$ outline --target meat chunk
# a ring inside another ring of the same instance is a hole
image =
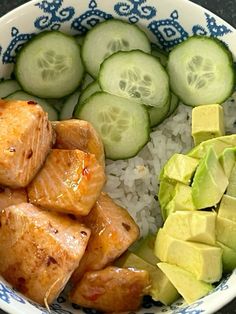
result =
[[[101,139],[99,135],[94,128],[89,122],[75,119],[60,121],[56,121],[52,124],[54,129],[56,133],[56,142],[55,147],[62,149],[78,149],[95,155],[99,163],[103,166],[105,166],[104,147]]]
[[[27,201],[27,194],[25,189],[12,189],[5,187],[0,187],[0,210],[1,210],[12,205],[16,205],[22,203],[26,203]]]
[[[148,294],[150,287],[149,273],[143,270],[127,269],[112,267],[108,267],[103,270],[90,272],[89,272],[84,275],[82,279],[74,288],[70,294],[70,301],[84,307],[88,307],[107,312],[113,312],[134,311],[138,309],[141,304],[142,298],[145,294]]]
[[[53,131],[50,123],[48,120],[47,115],[40,106],[31,101],[8,101],[0,100],[0,140],[1,144],[0,149],[0,184],[16,188],[27,186],[41,167],[44,162],[52,144],[53,138]]]
[[[77,150],[65,150],[53,149],[48,157],[44,166],[28,187],[28,196],[31,203],[50,210],[54,210],[66,213],[70,213],[76,215],[87,215],[95,203],[100,193],[105,182],[105,176],[103,167],[100,166],[94,155]]]
[[[18,290],[36,302],[43,305],[46,301],[49,304],[57,297],[66,284],[71,274],[78,265],[81,258],[84,253],[90,234],[90,230],[78,222],[58,213],[43,211],[28,203],[17,204],[0,211],[0,274]]]
[[[109,196],[102,192],[95,205],[88,216],[84,217],[83,221],[91,230],[91,235],[89,243],[85,253],[78,268],[74,273],[72,277],[73,282],[77,282],[82,277],[85,272],[92,270],[99,270],[110,264],[117,258],[127,250],[130,245],[136,241],[139,235],[139,228],[127,211],[127,210],[117,205]]]

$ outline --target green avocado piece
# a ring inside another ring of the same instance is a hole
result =
[[[228,135],[219,137],[205,141],[200,144],[192,149],[187,155],[194,158],[201,159],[204,157],[210,147],[212,147],[217,155],[218,156],[223,153],[224,149],[229,148],[235,147],[236,145],[236,134],[232,134],[234,135]]]
[[[226,148],[223,152],[219,157],[219,160],[222,167],[227,177],[228,178],[229,178],[232,170],[235,164],[235,148]]]
[[[116,262],[115,265],[119,267],[126,268],[134,268],[148,271],[150,276],[151,281],[151,285],[150,294],[153,300],[162,302],[163,304],[168,305],[172,303],[178,299],[179,295],[175,288],[163,272],[159,269],[157,265],[151,265],[141,258],[133,253],[127,251],[127,252],[120,257]]]
[[[233,197],[236,197],[236,163],[235,163],[230,175],[229,179],[229,183],[226,191],[226,194]]]
[[[212,246],[205,244],[185,241],[177,239],[167,234],[163,229],[159,229],[156,240],[155,245],[155,253],[158,258],[163,262],[165,262],[179,266],[195,275],[197,280],[202,280],[211,283],[219,281],[222,275],[222,250],[218,247]]]
[[[139,241],[139,243],[135,250],[132,252],[147,262],[155,266],[158,262],[159,261],[157,257],[156,257],[154,253],[155,235],[152,234],[148,234],[146,237]]]
[[[236,251],[235,251],[227,246],[220,242],[217,242],[217,245],[221,248],[223,252],[222,257],[223,267],[223,271],[224,273],[228,273],[232,271],[236,268]]]
[[[192,190],[193,203],[197,209],[201,209],[214,206],[219,202],[223,195],[228,185],[228,179],[225,174],[221,166],[214,150],[210,147],[204,157],[200,162],[193,179]]]
[[[183,184],[190,185],[192,177],[200,161],[194,158],[193,158],[186,155],[176,153],[168,160],[163,169],[160,176],[161,181],[163,179],[170,181],[175,181],[183,183]]]
[[[165,207],[166,209],[166,206],[169,202],[174,196],[175,186],[176,186],[176,182],[170,182],[166,180],[161,180],[160,183],[158,194],[158,200],[161,208],[161,212],[163,220],[165,220],[167,217]]]
[[[193,203],[192,194],[192,188],[189,186],[181,183],[177,183],[174,190],[174,195],[170,202],[166,205],[165,212],[166,210],[166,217],[168,217],[170,213],[172,213],[178,211],[193,211],[197,210]]]
[[[232,221],[228,219],[217,216],[216,223],[216,240],[236,251],[236,222]]]
[[[216,216],[217,216],[215,212],[199,211],[190,212],[188,211],[177,211],[168,217],[164,224],[163,229],[167,234],[175,238],[185,241],[201,242],[206,244],[215,245],[216,240],[215,237],[215,232]]]
[[[162,270],[172,283],[175,287],[179,293],[184,299],[187,303],[191,303],[206,295],[211,291],[213,290],[213,286],[210,284],[203,281],[197,280],[194,275],[187,271],[175,265],[173,265],[166,263],[158,263],[159,268]]]
[[[224,218],[234,221],[236,224],[236,198],[225,194],[222,198],[219,207],[218,212],[218,216]]]
[[[224,115],[222,106],[218,104],[211,104],[207,105],[199,106],[192,109],[192,136],[194,140],[195,145],[197,145],[204,141],[225,135],[224,120]]]

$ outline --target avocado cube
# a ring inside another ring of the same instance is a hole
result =
[[[175,238],[186,241],[200,242],[206,244],[215,245],[216,240],[215,237],[216,212],[198,211],[191,212],[187,211],[177,211],[168,217],[164,224],[163,229],[167,234]]]
[[[225,194],[222,198],[220,204],[218,211],[218,216],[224,218],[234,221],[236,224],[236,198]]]
[[[228,219],[217,216],[216,223],[216,237],[217,241],[222,243],[235,251],[236,251],[236,222],[232,221]]]
[[[219,203],[228,185],[228,179],[225,174],[219,161],[214,150],[210,147],[204,157],[200,162],[193,179],[192,190],[193,203],[197,209],[201,209],[214,206]]]
[[[163,262],[165,262],[179,266],[195,275],[197,280],[202,280],[211,283],[219,281],[222,275],[222,250],[218,247],[212,246],[205,244],[185,241],[177,239],[167,234],[163,229],[159,229],[156,240],[155,245],[155,253],[158,258]]]
[[[203,281],[197,280],[193,274],[175,265],[173,265],[166,263],[158,263],[159,268],[162,270],[172,283],[175,287],[179,293],[184,299],[187,303],[191,303],[206,295],[211,291],[213,290],[213,286],[210,284]]]
[[[231,148],[236,146],[236,134],[231,134],[233,135],[228,135],[211,139],[203,142],[189,151],[187,155],[194,158],[201,159],[204,157],[210,147],[212,147],[217,155],[218,156],[223,153],[224,149],[227,148]]]
[[[229,179],[229,183],[226,191],[226,194],[233,197],[236,197],[236,163],[235,163],[230,175]]]
[[[229,178],[233,168],[235,164],[235,153],[236,149],[234,148],[226,148],[223,152],[219,157],[219,160],[222,167],[227,177]]]
[[[190,185],[192,177],[200,161],[194,158],[193,158],[186,155],[176,153],[168,160],[164,167],[161,175],[161,179],[164,179],[170,181],[175,181],[180,182],[187,185]]]
[[[162,302],[163,304],[167,305],[171,304],[179,298],[179,294],[175,288],[163,272],[159,269],[157,265],[152,265],[148,263],[144,260],[136,255],[128,251],[118,259],[115,264],[119,267],[126,268],[135,268],[141,270],[145,270],[149,273],[151,281],[151,285],[150,294],[153,300]]]
[[[172,182],[163,179],[163,180],[160,181],[160,185],[158,193],[158,198],[161,209],[161,212],[163,220],[164,220],[167,218],[165,209],[166,207],[166,206],[173,197],[176,184],[176,182]]]
[[[197,145],[204,141],[214,138],[222,136],[225,134],[223,109],[221,105],[217,104],[211,104],[209,105],[204,105],[193,108],[192,113],[192,136],[194,140],[195,145]]]
[[[133,252],[134,253],[141,258],[147,262],[155,266],[159,260],[157,258],[154,253],[155,235],[151,234],[148,234],[148,235],[139,241],[138,245]]]
[[[191,187],[181,183],[177,183],[175,187],[174,194],[173,198],[171,200],[167,205],[165,209],[166,213],[166,217],[167,217],[172,213],[178,211],[192,211],[196,210],[196,208],[193,203],[192,194],[192,189]]]
[[[221,248],[223,252],[222,257],[223,267],[223,271],[224,273],[228,273],[232,271],[236,268],[236,251],[235,251],[227,246],[220,242],[217,242],[217,245]]]

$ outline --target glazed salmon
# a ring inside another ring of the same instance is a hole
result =
[[[47,115],[39,105],[32,101],[10,101],[0,100],[0,144],[0,184],[12,187],[14,188],[27,186],[41,167],[44,162],[53,142],[53,131]]]
[[[128,269],[124,269],[113,267],[108,267],[103,270],[90,272],[86,273],[78,284],[73,289],[70,294],[70,301],[84,307],[94,308],[101,311],[111,312],[136,311],[140,306],[142,301],[142,297],[149,292],[150,286],[149,272],[142,270]]]
[[[19,291],[36,302],[43,305],[46,303],[50,304],[58,295],[65,286],[71,274],[78,265],[81,258],[84,253],[90,234],[90,230],[77,221],[71,219],[67,216],[51,212],[43,211],[28,203],[23,203],[8,207],[0,212],[0,274]]]
[[[91,229],[91,235],[89,243],[85,253],[78,268],[74,273],[72,277],[73,282],[78,282],[85,272],[92,270],[99,270],[110,264],[117,258],[127,250],[130,245],[136,241],[139,236],[139,228],[127,211],[127,210],[117,205],[109,196],[102,192],[95,205],[89,214],[89,215],[83,218],[83,222]]]
[[[22,203],[26,203],[27,201],[27,194],[25,189],[12,189],[5,187],[0,187],[0,210],[1,210],[12,205],[16,205]]]
[[[44,166],[28,187],[28,195],[30,203],[32,203],[46,209],[77,215],[87,215],[95,203],[102,189],[105,182],[105,176],[103,167],[100,166],[94,155],[78,150],[67,150],[53,149],[49,155]]]
[[[54,129],[56,133],[56,140],[55,147],[62,149],[78,149],[90,153],[94,154],[101,165],[105,167],[104,147],[101,139],[99,135],[94,128],[89,122],[81,120],[75,119],[60,121],[56,121],[52,123]]]

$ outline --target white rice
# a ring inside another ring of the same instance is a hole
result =
[[[174,115],[167,119],[151,133],[151,139],[138,155],[133,158],[126,160],[112,161],[108,160],[106,164],[107,183],[104,190],[119,204],[127,209],[139,226],[141,236],[145,236],[150,232],[154,233],[161,226],[162,221],[158,202],[154,198],[157,193],[158,187],[158,179],[160,171],[167,160],[175,153],[184,153],[191,149],[193,145],[191,135],[191,114],[192,108],[181,104]],[[226,126],[226,130],[227,134],[232,133],[236,133],[236,107],[235,103],[236,97],[236,93],[224,106]]]

